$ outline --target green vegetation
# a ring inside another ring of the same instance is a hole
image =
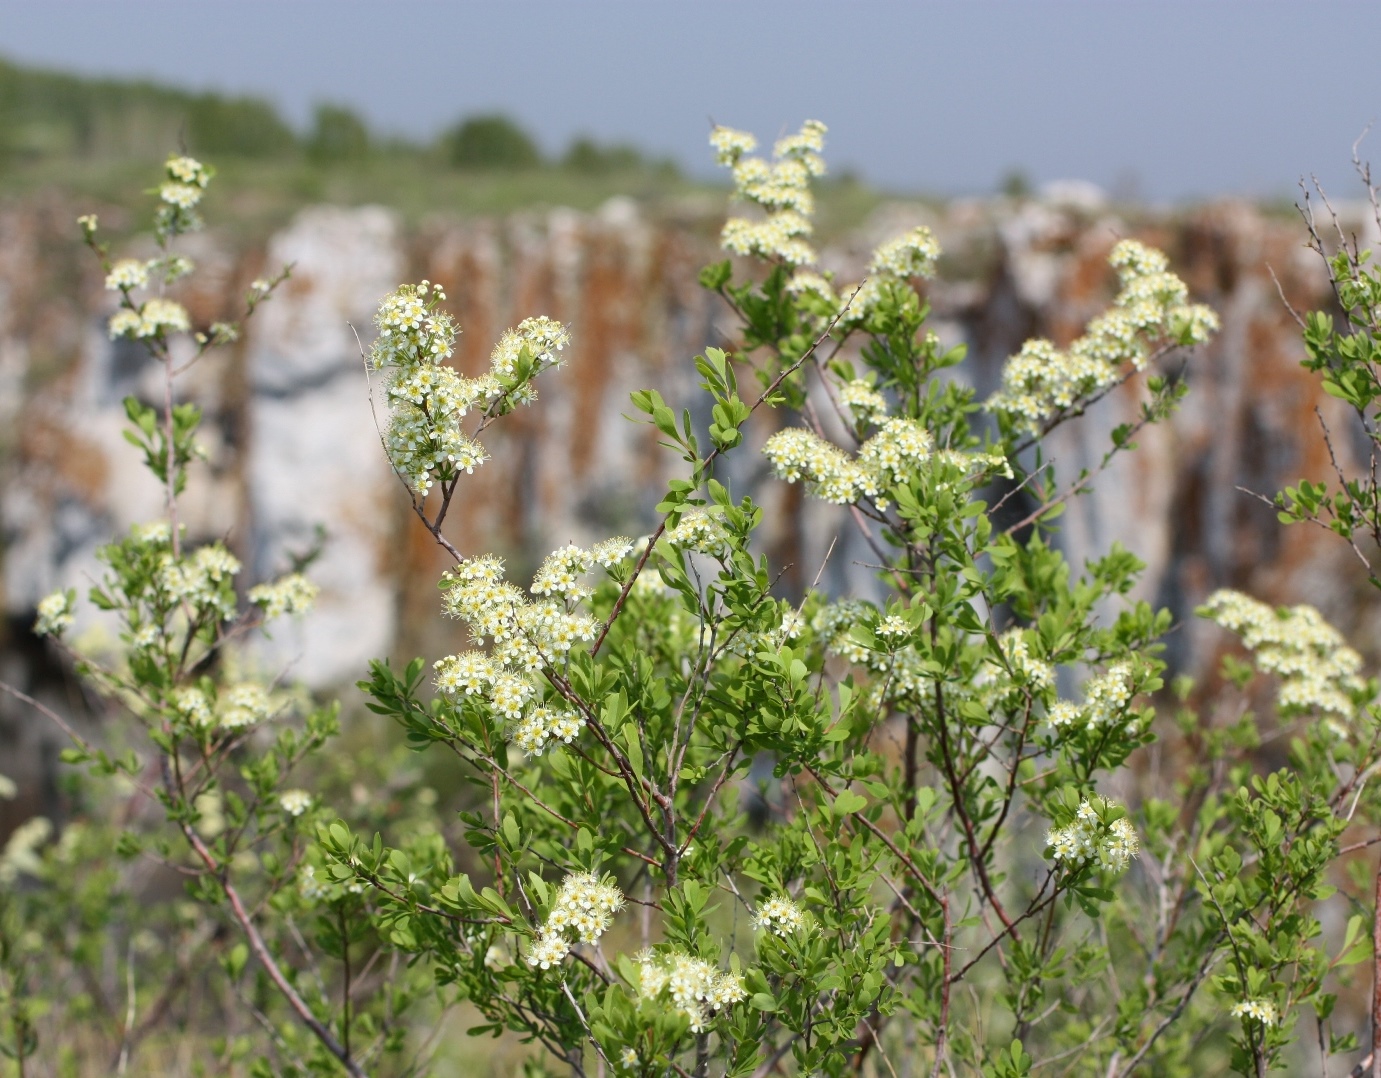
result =
[[[147,188],[147,162],[179,149],[214,159],[228,183],[209,194],[208,204],[216,219],[235,219],[240,236],[250,242],[287,221],[303,205],[322,201],[349,206],[375,202],[398,210],[410,223],[439,212],[468,216],[561,205],[589,212],[614,195],[630,195],[655,209],[696,199],[708,218],[720,212],[723,186],[683,175],[673,160],[652,158],[628,143],[604,144],[587,135],[578,136],[558,157],[545,157],[532,137],[510,118],[492,114],[465,118],[428,144],[375,132],[354,110],[329,102],[317,106],[309,129],[298,134],[264,100],[185,91],[144,81],[87,78],[31,69],[0,60],[0,199],[56,191],[86,205],[139,206]],[[884,197],[849,174],[819,184],[818,232],[826,238],[858,225]]]

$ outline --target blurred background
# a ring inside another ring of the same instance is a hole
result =
[[[225,539],[244,561],[246,588],[310,554],[323,595],[316,613],[267,644],[262,660],[357,708],[354,682],[372,656],[438,655],[459,643],[434,602],[438,552],[414,522],[378,447],[359,348],[379,299],[402,280],[440,280],[464,329],[456,363],[477,371],[502,329],[538,312],[569,322],[576,340],[565,368],[544,379],[541,402],[500,425],[452,523],[459,547],[505,553],[519,576],[555,545],[649,529],[660,486],[677,464],[622,417],[631,389],[658,387],[674,406],[697,403],[691,358],[708,344],[735,346],[727,313],[696,284],[699,268],[713,260],[728,193],[705,142],[712,121],[755,131],[765,143],[815,117],[831,126],[818,222],[824,267],[856,280],[876,243],[915,223],[932,226],[947,252],[928,293],[936,332],[971,349],[961,375],[987,395],[1007,357],[1031,334],[1068,342],[1111,296],[1104,257],[1119,237],[1137,236],[1164,248],[1196,297],[1222,314],[1224,332],[1187,364],[1192,393],[1184,409],[1065,516],[1060,538],[1073,560],[1121,540],[1149,565],[1139,593],[1177,614],[1169,654],[1177,673],[1206,669],[1191,610],[1213,587],[1236,586],[1275,602],[1312,601],[1376,658],[1377,613],[1344,545],[1277,524],[1273,510],[1245,493],[1330,474],[1315,408],[1343,423],[1300,369],[1299,331],[1289,312],[1330,305],[1327,281],[1294,206],[1302,178],[1315,176],[1364,245],[1377,236],[1351,161],[1354,143],[1381,110],[1375,64],[1381,9],[1375,3],[695,3],[20,3],[0,1],[0,678],[78,710],[79,691],[29,631],[38,598],[91,577],[96,547],[115,531],[159,513],[160,494],[120,437],[123,396],[155,392],[139,349],[106,339],[110,301],[74,219],[95,211],[118,255],[149,251],[150,188],[167,153],[184,149],[219,169],[204,211],[209,226],[185,246],[200,268],[185,299],[199,322],[232,315],[251,280],[292,262],[292,278],[235,345],[199,367],[188,391],[205,405],[208,460],[187,496],[192,531]],[[734,478],[768,507],[765,539],[788,592],[808,584],[837,534],[826,586],[867,588],[870,571],[839,516],[764,478],[748,454]],[[35,813],[61,819],[57,732],[0,701],[0,754],[20,796],[0,803],[0,834]],[[1056,465],[1066,477],[1100,460],[1110,428],[1136,408],[1131,392],[1110,399],[1056,445]]]
[[[121,439],[124,395],[157,392],[138,347],[105,340],[110,299],[76,232],[76,214],[97,213],[118,254],[149,248],[149,187],[170,150],[192,152],[221,171],[204,206],[209,227],[185,248],[201,268],[185,298],[199,322],[232,315],[250,280],[291,262],[294,275],[238,344],[198,368],[190,393],[206,405],[208,461],[188,494],[192,531],[224,538],[244,559],[246,588],[312,552],[323,601],[306,622],[279,633],[261,657],[322,692],[346,694],[371,656],[437,654],[459,642],[434,605],[438,553],[414,523],[379,449],[358,347],[380,297],[401,280],[439,280],[464,328],[457,366],[478,371],[502,329],[535,312],[568,321],[575,336],[568,364],[543,382],[543,401],[499,426],[452,522],[458,546],[504,552],[520,575],[556,544],[649,529],[658,490],[676,463],[622,416],[630,390],[655,385],[675,403],[696,403],[690,358],[709,344],[735,346],[726,311],[696,285],[726,211],[726,189],[704,140],[713,121],[756,131],[767,142],[813,116],[831,125],[819,215],[824,267],[856,280],[874,244],[915,223],[934,228],[947,254],[928,296],[940,336],[970,345],[962,377],[990,393],[1006,357],[1033,333],[1068,342],[1110,297],[1105,251],[1129,234],[1164,247],[1196,296],[1221,311],[1225,333],[1189,363],[1190,403],[1065,518],[1060,540],[1075,561],[1120,539],[1149,563],[1140,593],[1178,614],[1170,651],[1176,669],[1201,671],[1191,610],[1210,588],[1232,585],[1283,603],[1307,598],[1365,642],[1375,635],[1344,548],[1277,525],[1272,509],[1247,495],[1327,472],[1314,382],[1297,368],[1302,351],[1291,312],[1332,302],[1295,207],[1304,177],[1317,178],[1350,229],[1376,231],[1350,157],[1381,101],[1369,68],[1381,16],[1375,4],[1051,3],[532,4],[174,3],[0,3],[0,608],[0,677],[76,706],[75,688],[28,632],[37,598],[92,577],[95,549],[116,530],[159,513],[160,495]],[[840,516],[770,482],[746,453],[736,477],[769,507],[764,539],[788,589],[805,587],[837,535],[825,587],[869,588],[868,557]],[[0,823],[63,812],[55,780],[56,733],[3,704],[0,731],[22,796],[0,806]],[[1100,460],[1110,428],[1136,407],[1131,393],[1111,399],[1055,446],[1056,468],[1069,475]]]
[[[1375,664],[1381,660],[1374,595],[1345,545],[1300,527],[1288,529],[1252,494],[1332,475],[1316,408],[1338,433],[1350,428],[1305,372],[1295,310],[1331,307],[1332,295],[1294,204],[1314,177],[1363,246],[1379,238],[1352,161],[1354,143],[1381,113],[1381,6],[1371,2],[971,2],[425,3],[0,1],[0,677],[99,730],[99,711],[31,629],[36,601],[58,587],[82,587],[98,571],[94,551],[116,532],[160,513],[161,494],[121,437],[124,397],[160,392],[140,348],[106,338],[111,299],[74,219],[96,212],[117,256],[148,255],[152,188],[170,151],[191,152],[219,170],[203,209],[209,226],[182,248],[200,267],[182,298],[199,323],[234,316],[251,281],[291,262],[292,280],[255,317],[241,341],[199,365],[186,390],[206,408],[206,453],[183,510],[195,538],[222,537],[245,563],[244,588],[307,558],[323,596],[307,620],[277,631],[258,661],[344,703],[348,733],[325,784],[397,821],[455,804],[456,774],[426,772],[362,706],[354,683],[374,656],[436,658],[462,643],[435,603],[440,553],[416,523],[379,447],[360,352],[380,297],[404,280],[441,281],[463,329],[455,363],[474,374],[505,327],[539,312],[568,322],[575,338],[565,367],[542,378],[540,402],[506,419],[485,440],[494,458],[463,486],[450,534],[464,552],[499,551],[519,579],[556,545],[648,531],[663,484],[680,464],[623,416],[631,390],[652,386],[703,421],[691,359],[707,345],[735,348],[733,321],[696,280],[716,249],[729,192],[705,141],[713,122],[754,131],[765,144],[814,117],[830,125],[818,215],[822,267],[857,281],[875,244],[916,223],[931,226],[945,249],[938,279],[926,285],[935,332],[970,349],[959,375],[987,396],[1008,356],[1033,334],[1067,343],[1112,297],[1105,257],[1117,239],[1134,235],[1166,250],[1195,297],[1220,311],[1223,333],[1187,361],[1188,403],[1062,517],[1058,539],[1074,563],[1120,540],[1148,564],[1137,595],[1172,609],[1171,673],[1206,674],[1215,655],[1192,610],[1216,586],[1320,607]],[[790,595],[809,584],[836,538],[823,586],[867,592],[872,558],[845,517],[766,477],[753,448],[789,417],[758,414],[731,480],[765,505],[764,543]],[[58,730],[0,698],[0,771],[15,780],[17,797],[0,801],[0,839],[35,814],[63,823],[75,804]],[[1110,430],[1138,407],[1132,386],[1055,439],[1052,458],[1065,480],[1102,459]],[[1334,446],[1347,469],[1363,447],[1342,434]],[[1381,130],[1356,150],[1381,161]]]

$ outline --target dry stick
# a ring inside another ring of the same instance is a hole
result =
[[[425,496],[420,504],[415,492],[395,465],[388,451],[388,445],[378,420],[374,397],[369,361],[358,333],[352,323],[347,322],[355,337],[366,376],[367,394],[372,419],[385,459],[389,461],[390,467],[408,494],[411,507],[433,538],[459,563],[464,560],[457,549],[445,538],[440,529],[440,516],[435,525],[427,518],[425,511]],[[444,497],[442,517],[451,498],[448,492]]]
[[[367,1074],[350,1056],[347,1050],[315,1016],[285,976],[269,951],[266,943],[246,910],[237,890],[225,875],[221,867],[192,827],[184,822],[179,825],[188,842],[220,886],[230,905],[235,918],[245,933],[252,951],[292,1009],[329,1052],[336,1057],[352,1078],[367,1078]],[[165,782],[171,777],[167,775],[165,757]]]
[[[609,617],[592,647],[590,655],[597,655],[607,635],[620,614],[634,583],[645,566],[657,542],[664,533],[670,512],[663,518],[649,540],[632,573],[622,589]],[[789,366],[783,369],[750,407],[749,417],[779,388],[782,382],[812,357],[820,345],[827,339],[862,287],[862,281],[840,310],[802,356]],[[717,445],[704,460],[697,465],[696,471],[702,478],[707,475],[711,464],[722,452]]]
[[[988,874],[984,858],[980,852],[975,829],[963,799],[963,791],[957,778],[944,710],[941,682],[935,681],[935,689],[937,726],[940,734],[941,754],[944,772],[947,778],[954,807],[962,826],[972,865],[985,897],[1007,931],[1015,941],[1020,942],[1021,937],[1014,922],[1010,919],[997,896]],[[932,620],[932,635],[934,631],[934,624]]]
[[[1366,570],[1371,581],[1377,583],[1378,579],[1370,561],[1354,540],[1344,537],[1358,559]],[[1260,501],[1278,511],[1280,507],[1274,500],[1258,492],[1236,484],[1236,490]],[[1337,534],[1327,523],[1316,515],[1312,515],[1304,518],[1304,522],[1311,523],[1327,531],[1331,534]]]
[[[1025,518],[1004,530],[1003,535],[1010,535],[1035,522],[1052,509],[1080,493],[1108,468],[1119,453],[1130,446],[1128,441],[1153,421],[1150,415],[1142,415],[1131,427],[1124,442],[1105,455],[1097,468],[1084,476],[1063,493],[1051,501],[1040,506]]]
[[[1372,1078],[1381,1078],[1381,866],[1379,866],[1376,878],[1375,893],[1376,909],[1374,915],[1373,940],[1374,956],[1373,960],[1372,1037]]]

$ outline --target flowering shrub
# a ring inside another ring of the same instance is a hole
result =
[[[1182,399],[1185,383],[1161,370],[1166,355],[1207,340],[1217,325],[1155,250],[1125,239],[1108,256],[1120,290],[1073,344],[1027,343],[986,402],[948,373],[964,356],[927,330],[921,283],[939,269],[939,243],[922,227],[878,247],[864,282],[843,285],[821,270],[811,244],[812,179],[824,173],[824,125],[810,122],[761,160],[751,135],[718,127],[710,138],[746,212],[724,225],[726,259],[701,274],[740,320],[735,353],[709,348],[694,360],[712,417],[702,429],[648,389],[632,405],[683,461],[648,536],[558,547],[525,585],[495,555],[461,556],[444,533],[490,424],[535,398],[535,379],[560,361],[567,328],[535,316],[502,337],[485,376],[466,379],[448,365],[456,329],[434,284],[403,285],[381,301],[370,362],[384,378],[385,451],[415,515],[455,561],[440,579],[440,611],[467,627],[468,649],[397,668],[378,660],[362,683],[372,711],[401,725],[412,750],[459,762],[478,790],[454,844],[421,813],[404,826],[335,818],[322,793],[288,785],[290,771],[334,732],[334,710],[307,711],[299,731],[284,721],[293,696],[236,664],[235,643],[265,618],[302,611],[313,589],[298,575],[236,593],[237,560],[216,542],[189,549],[176,515],[199,416],[174,398],[175,338],[191,329],[186,311],[149,288],[191,270],[169,244],[190,226],[208,171],[175,159],[156,220],[159,260],[111,263],[85,223],[121,303],[110,332],[142,340],[167,371],[163,410],[130,401],[131,438],[166,491],[167,516],[106,548],[107,575],[88,598],[120,623],[122,649],[107,663],[71,650],[74,663],[148,734],[128,762],[82,744],[73,761],[150,786],[181,846],[133,832],[125,839],[187,872],[194,895],[245,940],[222,959],[232,985],[256,971],[255,1013],[274,1034],[253,1073],[414,1073],[403,1016],[427,980],[440,1004],[467,1003],[473,1034],[513,1034],[536,1047],[527,1073],[666,1075],[1044,1073],[1193,1075],[1288,1066],[1296,1022],[1307,1014],[1323,1056],[1353,1051],[1355,1036],[1333,1030],[1334,993],[1367,952],[1363,912],[1325,942],[1318,916],[1349,829],[1374,826],[1379,806],[1366,781],[1378,760],[1377,686],[1339,636],[1309,607],[1279,613],[1234,593],[1216,594],[1202,612],[1242,639],[1256,666],[1229,657],[1227,693],[1197,714],[1183,679],[1175,721],[1157,723],[1150,699],[1164,688],[1158,642],[1170,615],[1128,598],[1141,565],[1123,548],[1073,567],[1050,541],[1058,511]],[[778,591],[779,570],[759,550],[760,505],[725,480],[724,457],[752,451],[751,421],[776,427],[761,447],[775,478],[841,508],[875,553],[880,598]],[[1096,472],[1064,477],[1041,454],[1043,438],[1128,382],[1145,398],[1137,421],[1118,428]],[[10,1054],[32,1054],[34,1024],[16,988],[33,964],[3,947]],[[0,894],[22,873],[61,893],[33,832],[6,858]],[[45,599],[36,628],[66,643],[81,613],[74,592]],[[1282,679],[1278,708],[1257,715],[1245,707],[1256,671]],[[1264,737],[1289,734],[1290,768],[1267,774],[1252,755]],[[191,358],[237,331],[222,324],[193,336]],[[1010,525],[1000,511],[1020,496],[1030,512]],[[277,278],[250,289],[248,308],[271,297]],[[294,920],[315,916],[311,942]]]
[[[999,392],[986,402],[942,373],[963,357],[923,330],[927,311],[913,284],[936,272],[939,244],[922,228],[880,246],[862,284],[841,286],[814,266],[809,182],[823,171],[823,125],[810,123],[761,161],[752,136],[719,127],[710,138],[748,211],[724,226],[725,251],[760,261],[760,274],[724,261],[701,275],[741,318],[741,355],[709,349],[696,360],[713,418],[699,431],[649,389],[632,400],[688,470],[670,485],[649,538],[554,551],[525,592],[492,555],[462,559],[442,578],[443,610],[467,623],[478,650],[437,660],[431,696],[420,659],[401,672],[377,663],[365,688],[422,751],[441,744],[474,768],[491,804],[464,817],[487,887],[442,862],[396,866],[389,849],[337,831],[324,844],[334,874],[389,896],[395,944],[426,959],[482,1012],[488,1031],[523,1030],[571,1069],[638,1074],[943,1073],[957,1067],[1010,1076],[1054,1063],[1087,1074],[1198,1074],[1216,1065],[1258,1074],[1284,1058],[1289,1016],[1310,1007],[1324,1029],[1333,1005],[1324,978],[1361,956],[1356,919],[1332,960],[1316,947],[1312,909],[1349,818],[1369,818],[1375,808],[1356,780],[1375,757],[1362,735],[1375,691],[1314,611],[1289,615],[1316,628],[1294,662],[1269,660],[1261,632],[1245,634],[1264,672],[1286,675],[1279,718],[1308,730],[1289,771],[1252,779],[1248,755],[1260,734],[1249,716],[1222,729],[1185,711],[1174,751],[1205,758],[1166,786],[1139,784],[1127,768],[1136,750],[1155,741],[1147,698],[1162,687],[1156,641],[1169,617],[1124,597],[1141,567],[1120,548],[1076,572],[1047,541],[1048,523],[1093,477],[1060,478],[1035,452],[1048,432],[1144,371],[1147,396],[1139,421],[1116,430],[1102,467],[1173,410],[1185,387],[1157,369],[1166,354],[1205,341],[1218,325],[1153,250],[1127,239],[1109,254],[1121,286],[1110,309],[1067,349],[1032,341],[1009,363]],[[785,404],[806,422],[771,434],[762,450],[778,478],[848,509],[878,555],[883,602],[809,593],[790,603],[773,593],[774,569],[754,549],[761,509],[718,479],[720,458],[741,448],[750,415]],[[613,879],[630,904],[577,940],[564,931],[568,887]],[[1035,508],[1014,527],[996,528],[990,491],[1027,489]],[[1338,771],[1340,699],[1352,720],[1349,765]],[[1237,632],[1249,626],[1217,598],[1204,611]],[[762,391],[745,401],[737,375],[751,367]],[[426,521],[437,535],[451,495],[445,492]],[[1295,691],[1296,682],[1344,695]]]

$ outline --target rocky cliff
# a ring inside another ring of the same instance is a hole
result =
[[[546,313],[571,324],[575,344],[563,369],[543,377],[540,402],[502,422],[486,442],[494,458],[465,483],[451,533],[461,550],[502,550],[520,573],[556,544],[648,529],[661,485],[677,464],[645,428],[622,420],[631,389],[656,386],[673,405],[696,404],[692,357],[707,344],[733,345],[733,323],[696,282],[697,269],[714,258],[715,221],[706,213],[648,213],[632,200],[613,199],[593,215],[566,210],[404,227],[384,208],[310,208],[262,245],[216,230],[193,237],[189,252],[202,268],[187,302],[199,319],[228,316],[254,276],[292,262],[292,280],[256,317],[240,343],[199,363],[186,388],[206,406],[206,461],[186,495],[189,532],[225,537],[246,564],[246,587],[320,544],[311,573],[323,590],[315,613],[278,633],[259,658],[320,689],[348,685],[374,655],[434,651],[458,640],[436,613],[434,579],[443,563],[427,535],[404,512],[407,500],[381,454],[360,347],[379,298],[402,279],[442,281],[464,331],[455,362],[466,371],[481,369],[499,332],[529,314]],[[1172,423],[1152,431],[1063,517],[1062,542],[1076,561],[1119,540],[1149,564],[1140,591],[1187,622],[1171,639],[1174,662],[1193,671],[1204,665],[1191,609],[1212,588],[1231,584],[1275,601],[1312,601],[1345,628],[1366,631],[1375,606],[1344,546],[1300,527],[1283,530],[1271,509],[1236,488],[1272,492],[1288,481],[1331,474],[1316,407],[1332,426],[1343,465],[1354,450],[1344,417],[1297,365],[1303,351],[1291,312],[1330,304],[1326,278],[1297,221],[1234,202],[1163,214],[1116,214],[1091,192],[1068,187],[1038,199],[886,206],[862,229],[825,250],[824,265],[856,279],[873,245],[907,224],[929,223],[948,254],[929,296],[941,337],[969,342],[970,358],[958,373],[985,394],[996,385],[1002,361],[1033,333],[1068,342],[1111,295],[1105,256],[1117,239],[1133,234],[1165,249],[1196,297],[1220,311],[1224,329],[1212,345],[1187,358],[1192,395]],[[114,531],[158,514],[160,493],[120,437],[125,394],[156,395],[157,376],[134,346],[108,342],[102,329],[109,302],[72,223],[78,209],[53,198],[0,208],[0,451],[3,455],[3,601],[11,629],[0,655],[0,677],[70,694],[25,631],[38,597],[96,574],[95,549]],[[768,480],[747,453],[732,477],[767,505],[766,543],[792,588],[811,581],[838,535],[824,578],[828,586],[868,586],[870,556],[847,517]],[[1049,448],[1064,476],[1099,463],[1112,426],[1135,413],[1135,392],[1124,391],[1060,433]],[[0,757],[29,762],[50,733],[4,702],[0,707]]]

